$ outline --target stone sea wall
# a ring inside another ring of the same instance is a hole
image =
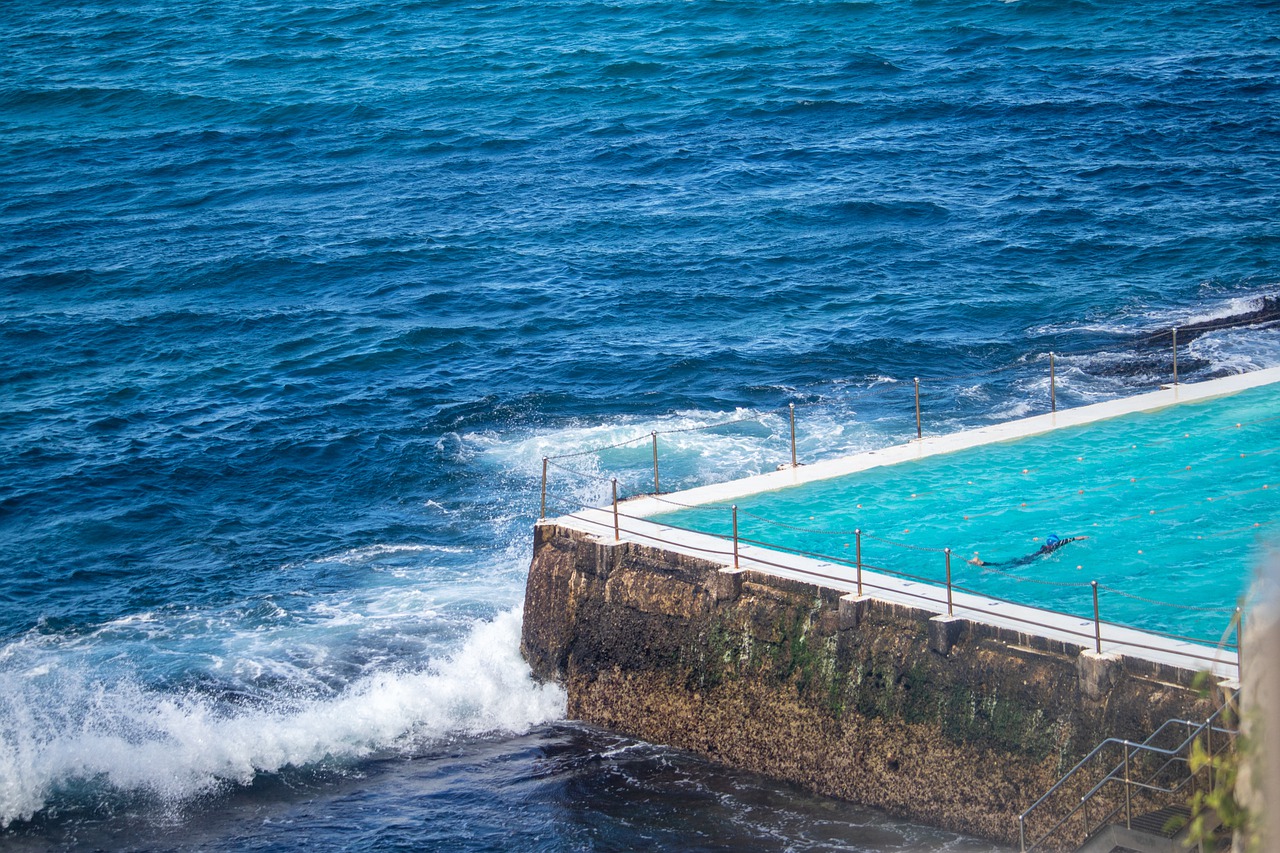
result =
[[[704,755],[713,760],[805,785],[815,791],[885,809],[900,816],[1008,843],[1017,841],[1017,816],[1105,736],[1142,739],[1168,718],[1205,719],[1213,703],[1191,687],[1195,672],[1124,658],[1101,657],[1072,645],[843,593],[627,542],[616,543],[546,521],[538,525],[525,605],[522,650],[538,678],[560,682],[569,692],[569,717]]]

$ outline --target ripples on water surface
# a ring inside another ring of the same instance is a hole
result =
[[[755,417],[755,426],[682,435],[663,484],[671,488],[767,470],[786,458],[784,407],[800,403],[802,453],[812,459],[902,439],[911,427],[904,393],[860,394],[893,378],[979,374],[938,388],[929,415],[940,430],[1043,409],[1045,352],[1060,351],[1060,402],[1071,405],[1147,388],[1167,377],[1163,351],[1139,339],[1174,323],[1235,313],[1277,289],[1277,11],[1273,3],[1055,2],[562,2],[545,3],[9,4],[0,11],[0,524],[0,821],[5,845],[268,847],[696,847],[972,849],[967,843],[642,745],[556,724],[563,697],[529,682],[515,646],[541,458],[665,429]],[[1192,377],[1280,363],[1276,331],[1255,326],[1197,336],[1181,355]],[[591,472],[643,482],[644,447],[590,459]],[[557,506],[601,498],[599,483],[562,481]]]

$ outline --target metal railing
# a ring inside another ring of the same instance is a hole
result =
[[[757,422],[765,415],[785,413],[789,422],[791,467],[800,465],[796,437],[796,403],[790,402],[785,409],[762,411],[760,416],[700,426],[661,430],[653,429],[648,433],[611,444],[571,453],[543,456],[542,464],[540,518],[546,518],[546,510],[549,468],[562,468],[572,474],[582,474],[558,464],[562,460],[584,456],[649,441],[652,448],[653,494],[661,494],[658,436],[721,428],[742,423]],[[1057,412],[1058,384],[1057,358],[1062,355],[1077,357],[1113,351],[1114,347],[1105,346],[1091,349],[1079,349],[1064,353],[1052,351],[1019,359],[985,370],[962,374],[912,378],[915,435],[918,440],[923,438],[922,387],[993,376],[1006,371],[1025,368],[1036,361],[1047,363],[1048,410]],[[1274,310],[1270,298],[1262,312],[1267,315],[1261,320],[1252,314],[1244,315],[1244,319],[1229,319],[1222,322],[1193,323],[1184,328],[1196,335],[1211,331],[1258,324],[1280,322],[1280,317],[1265,313]],[[1178,326],[1170,329],[1136,337],[1125,342],[1130,345],[1162,341],[1167,337],[1171,338],[1170,385],[1179,385],[1178,352]],[[902,380],[888,380],[874,385],[855,395],[855,401],[876,396],[903,387]],[[1161,387],[1168,387],[1161,378]]]
[[[877,591],[952,615],[960,609],[990,620],[989,602],[1020,604],[955,584],[951,569],[951,548],[931,548],[879,539],[862,530],[816,532],[852,535],[855,546],[853,560],[741,537],[739,529],[739,512],[774,525],[789,526],[730,506],[732,535],[726,536],[664,524],[669,529],[699,534],[724,543],[722,548],[665,540],[652,522],[619,510],[618,478],[595,477],[561,464],[569,459],[648,442],[652,450],[652,497],[663,501],[660,474],[659,435],[717,429],[762,420],[770,411],[756,416],[700,426],[657,430],[605,446],[542,458],[540,517],[546,519],[549,468],[561,469],[574,476],[608,482],[611,490],[611,516],[606,523],[597,516],[574,511],[567,517],[611,532],[616,542],[624,536],[678,548],[739,568],[746,562],[765,570],[776,570],[855,589],[859,595]],[[1222,708],[1203,723],[1170,719],[1142,743],[1112,738],[1102,742],[1019,817],[1019,837],[1023,852],[1042,848],[1078,822],[1082,840],[1123,813],[1127,824],[1132,822],[1134,802],[1155,797],[1173,797],[1204,775],[1190,772],[1190,746],[1203,737],[1212,757],[1230,748],[1236,731],[1222,724]],[[1010,575],[1016,581],[1067,587],[1089,587],[1093,629],[1086,632],[1060,623],[1053,626],[1014,612],[1001,611],[1000,621],[1030,630],[1051,630],[1101,654],[1105,642],[1112,648],[1156,651],[1198,664],[1220,664],[1222,651],[1234,656],[1237,673],[1241,663],[1240,640],[1243,618],[1242,608],[1208,608],[1146,599],[1093,581],[1080,583],[1044,581]],[[1228,627],[1218,642],[1149,629],[1142,633],[1170,640],[1204,644],[1204,653],[1116,638],[1113,630],[1124,627],[1101,619],[1100,591],[1165,607],[1231,614]],[[864,560],[864,538],[908,550],[943,554],[946,581],[871,564]],[[957,376],[913,377],[911,385],[916,440],[923,439],[922,385],[970,380],[1028,366],[1029,360],[1021,359],[989,370]],[[1047,411],[1057,412],[1060,353],[1050,352],[1032,358],[1047,363]],[[1171,340],[1171,386],[1179,385],[1178,327],[1128,342],[1152,343],[1168,336]],[[821,562],[815,567],[775,561],[756,552],[745,558],[741,550],[745,544]],[[1062,816],[1029,841],[1028,831],[1065,794],[1073,798]],[[789,425],[790,467],[800,466],[796,435],[797,407],[793,401],[783,410]],[[1190,324],[1188,337],[1209,331],[1261,322],[1253,316],[1242,321]],[[902,380],[874,384],[856,396],[855,401],[905,387]],[[1083,794],[1074,794],[1100,773],[1097,767],[1118,751],[1120,755]],[[1164,747],[1160,741],[1176,730],[1188,732],[1181,741]],[[968,593],[983,603],[982,608],[955,598],[955,592]],[[1114,346],[1066,353],[1077,357],[1113,350]],[[1077,619],[1078,615],[1042,608],[1027,609]],[[885,583],[890,578],[913,582],[910,589]]]
[[[1210,791],[1215,783],[1211,763],[1197,770],[1192,767],[1191,756],[1194,745],[1199,741],[1209,759],[1233,749],[1237,730],[1225,725],[1235,702],[1230,698],[1205,721],[1168,720],[1142,742],[1111,738],[1104,740],[1018,817],[1019,842],[1022,853],[1046,848],[1057,838],[1062,843],[1081,843],[1123,815],[1125,826],[1132,829],[1135,801],[1151,805],[1167,805],[1191,785],[1204,785]],[[1029,838],[1028,827],[1037,813],[1063,799],[1069,807],[1049,826],[1033,838]],[[1081,788],[1080,778],[1096,775],[1099,764],[1110,769],[1082,794],[1073,795],[1073,789]],[[1182,740],[1169,747],[1159,746],[1167,731],[1186,731]],[[1081,821],[1071,840],[1066,837],[1078,815]],[[1120,759],[1105,760],[1118,751]]]
[[[816,583],[856,589],[858,596],[874,590],[953,617],[957,610],[978,616],[977,621],[990,621],[994,616],[989,604],[996,602],[1074,620],[1080,619],[1079,615],[1043,607],[1032,607],[955,583],[950,571],[950,550],[907,545],[868,535],[862,530],[851,530],[856,546],[853,560],[743,537],[736,526],[741,508],[732,507],[732,534],[724,536],[665,523],[659,526],[644,518],[623,513],[615,494],[607,523],[581,511],[566,516],[587,526],[604,528],[619,542],[624,533],[638,541],[647,541],[666,548],[684,549],[740,569],[748,560],[751,566],[776,574],[780,571],[809,578]],[[1014,578],[1018,581],[1062,588],[1089,587],[1094,617],[1088,631],[1077,630],[1068,623],[1047,624],[1047,620],[1025,618],[1010,610],[1001,611],[999,619],[1030,631],[1051,631],[1100,654],[1105,643],[1108,648],[1152,652],[1186,661],[1190,668],[1223,663],[1240,671],[1243,610],[1240,606],[1220,608],[1170,603],[1140,597],[1097,583],[1044,581],[1031,578]],[[1226,629],[1218,640],[1150,629],[1141,630],[1140,635],[1173,642],[1157,646],[1132,637],[1118,637],[1115,632],[1133,629],[1100,619],[1099,590],[1162,607],[1228,615]],[[914,552],[941,554],[946,570],[946,581],[865,562],[863,548],[864,539]],[[822,571],[797,563],[778,562],[757,553],[745,558],[741,548],[747,545],[821,562]],[[724,544],[723,548],[701,547],[660,535],[662,530],[696,534]],[[1175,644],[1190,643],[1205,648],[1201,653]],[[892,579],[910,582],[912,589],[886,582]],[[955,599],[956,592],[971,596],[974,603]],[[834,573],[843,568],[853,570],[848,573]],[[623,526],[624,520],[638,524]],[[1223,660],[1224,654],[1236,660]]]
[[[600,447],[542,458],[540,517],[547,518],[549,468],[554,468],[583,479],[608,482],[614,509],[614,535],[620,537],[619,486],[617,477],[607,478],[577,470],[562,463],[571,459],[644,443],[649,444],[652,467],[652,490],[642,492],[655,499],[670,502],[674,507],[692,508],[663,497],[660,470],[659,436],[724,428],[739,424],[759,422],[763,414],[718,423],[667,430],[652,429],[647,433]],[[950,549],[926,547],[877,538],[863,530],[847,531],[805,531],[801,532],[852,536],[856,541],[855,559],[852,563],[842,557],[788,548],[778,544],[740,538],[738,523],[739,512],[766,524],[796,530],[801,528],[741,510],[736,506],[704,505],[696,508],[732,512],[732,550],[724,553],[734,555],[735,566],[740,561],[737,555],[740,541],[773,549],[850,565],[857,571],[857,588],[862,591],[863,539],[868,538],[898,548],[942,554],[946,565],[946,612],[954,614],[953,590],[970,592],[989,600],[1005,600],[955,585],[950,570]],[[1017,583],[1041,583],[1051,586],[1088,588],[1089,606],[1079,610],[1092,610],[1093,632],[1084,640],[1097,652],[1101,652],[1104,643],[1103,628],[1102,611],[1099,592],[1140,600],[1159,607],[1229,614],[1236,623],[1240,620],[1239,608],[1208,608],[1149,599],[1103,585],[1098,582],[1050,582],[1009,574],[985,565],[983,571],[1006,575]],[[797,405],[790,402],[784,412],[789,425],[790,465],[795,468],[799,463],[796,435]],[[1050,409],[1056,410],[1057,367],[1055,353],[1049,352],[1047,358]],[[929,382],[952,381],[990,375],[1016,367],[1025,367],[1027,362],[1019,361],[979,373],[962,376],[934,377]],[[1147,631],[1170,639],[1235,649],[1238,658],[1238,645],[1156,631]],[[1170,335],[1173,345],[1173,382],[1178,382],[1177,357],[1178,329],[1174,329],[1149,336],[1143,340],[1155,342]],[[916,435],[922,436],[920,395],[922,382],[917,376],[912,382]],[[882,566],[875,569],[881,573],[929,583],[938,583],[937,579],[913,576],[913,572],[897,572]],[[1219,324],[1200,324],[1193,327],[1195,333],[1238,325],[1230,322]],[[865,394],[874,394],[903,386],[886,384],[868,388]]]
[[[1018,817],[1019,844],[1023,853],[1050,848],[1057,844],[1079,843],[1123,815],[1125,826],[1132,826],[1136,809],[1165,805],[1195,784],[1213,790],[1212,762],[1196,771],[1191,766],[1192,747],[1200,740],[1209,760],[1232,748],[1238,731],[1227,725],[1231,699],[1202,722],[1180,719],[1168,720],[1142,742],[1110,737],[1100,743]],[[680,549],[737,568],[748,567],[800,576],[838,587],[855,587],[859,595],[880,592],[938,611],[967,611],[990,620],[991,609],[953,598],[955,592],[969,593],[989,601],[1010,602],[955,585],[948,576],[945,597],[930,577],[891,571],[863,560],[861,531],[855,531],[857,548],[853,562],[739,537],[736,527],[738,510],[735,506],[733,536],[721,537],[671,525],[656,526],[646,519],[622,513],[615,499],[607,523],[595,514],[574,513],[567,516],[587,526],[610,530],[617,542],[625,534],[632,539]],[[1107,638],[1103,631],[1119,627],[1098,618],[1097,589],[1109,589],[1094,582],[1089,584],[1094,601],[1094,619],[1090,632],[1059,625],[1050,629],[1101,650],[1102,644],[1161,651],[1197,663],[1220,662],[1216,656]],[[743,544],[824,561],[816,568],[772,560],[758,553],[743,555]],[[676,543],[661,534],[664,529],[700,534],[725,547],[707,547],[687,541]],[[1021,629],[1045,631],[1044,620],[1029,619],[1006,610],[998,618]],[[1236,652],[1238,668],[1242,610],[1236,607],[1228,631],[1238,638],[1234,644],[1222,640],[1217,649]],[[910,590],[884,583],[889,576],[920,583]],[[1176,640],[1203,641],[1155,631],[1144,632]],[[854,573],[839,573],[841,567],[852,569]],[[913,546],[914,551],[936,551]]]

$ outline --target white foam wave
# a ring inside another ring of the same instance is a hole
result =
[[[1078,394],[1080,402],[1092,402],[1144,389],[1171,379],[1172,363],[1153,374],[1149,369],[1140,374],[1133,374],[1134,352],[1127,350],[1093,352],[1082,355],[1059,354],[1059,391],[1067,387]],[[1214,330],[1199,335],[1179,346],[1179,355],[1207,361],[1210,373],[1242,373],[1280,365],[1280,330],[1269,326],[1247,325]],[[1171,326],[1195,323],[1207,323],[1261,308],[1261,296],[1236,299],[1224,304],[1179,317],[1161,316],[1156,331],[1167,331]],[[1135,331],[1116,327],[1104,331]],[[1162,345],[1170,345],[1167,336]]]
[[[1242,373],[1276,366],[1280,366],[1280,330],[1272,328],[1243,327],[1211,332],[1194,339],[1188,347],[1189,355],[1208,361],[1214,370],[1235,373]]]
[[[1175,322],[1181,324],[1204,324],[1237,316],[1259,310],[1264,306],[1265,295],[1254,295],[1231,298],[1209,307],[1190,312]],[[1266,294],[1272,296],[1275,294]]]
[[[689,446],[698,442],[698,434],[730,445],[745,433],[753,433],[760,437],[776,436],[784,421],[779,412],[761,412],[740,408],[732,412],[722,412],[691,410],[648,419],[622,416],[608,423],[583,426],[570,426],[550,432],[534,434],[518,441],[502,440],[492,436],[473,436],[474,442],[488,438],[488,452],[501,458],[504,462],[519,461],[523,469],[530,473],[539,473],[543,456],[554,458],[572,454],[592,455],[591,451],[605,447],[615,458],[633,454],[638,460],[646,459],[651,450],[652,433],[657,431],[661,445],[672,447]]]
[[[1113,325],[1102,323],[1091,327],[1079,325],[1075,328],[1124,334],[1138,332],[1164,332],[1175,326],[1210,323],[1258,310],[1263,306],[1264,294],[1255,294],[1223,298],[1205,305],[1191,306],[1180,308],[1146,308],[1133,311],[1129,325]],[[1121,317],[1122,322],[1127,318]]]
[[[53,669],[37,677],[29,671],[0,671],[0,827],[35,816],[67,786],[86,783],[95,787],[149,795],[167,803],[180,803],[230,784],[246,784],[259,774],[331,760],[343,761],[415,748],[450,736],[524,732],[539,723],[563,716],[566,699],[559,687],[535,684],[519,652],[520,617],[518,607],[489,622],[478,623],[457,653],[419,672],[377,672],[354,683],[335,697],[323,699],[274,698],[262,707],[232,710],[204,695],[152,691],[127,678],[108,682],[88,670]]]
[[[1277,292],[1224,298],[1208,305],[1175,309],[1144,309],[1121,314],[1109,320],[1054,322],[1031,327],[1028,333],[1036,335],[1082,332],[1116,335],[1150,334],[1169,331],[1172,327],[1196,324],[1209,324],[1258,310],[1264,307],[1264,298],[1276,298]]]
[[[370,546],[351,549],[325,559],[323,562],[334,562],[344,564],[357,564],[371,561],[377,558],[412,553],[440,553],[455,554],[468,553],[470,549],[460,546],[434,545],[428,544],[376,544]]]
[[[685,488],[771,471],[790,460],[790,425],[786,410],[762,411],[740,408],[730,412],[686,411],[646,420],[623,416],[606,424],[570,427],[492,442],[485,453],[495,467],[520,472],[530,479],[540,478],[544,455],[553,461],[548,471],[548,512],[566,511],[585,505],[600,505],[610,500],[610,478],[618,478],[620,495],[651,491],[653,482],[652,431],[658,431],[661,487],[665,490]],[[854,412],[841,402],[796,407],[797,456],[803,462],[865,450],[885,443],[881,428],[858,420]]]
[[[327,564],[358,565],[377,561],[378,559],[408,554],[425,553],[464,554],[471,550],[461,546],[409,543],[394,544],[390,543],[379,543],[372,545],[349,549],[335,554],[301,562],[291,562],[280,566],[284,570],[292,570],[312,565]]]
[[[1023,418],[1039,412],[1041,408],[1039,398],[1034,402],[1027,400],[1015,400],[994,409],[988,416],[991,421],[998,423]]]

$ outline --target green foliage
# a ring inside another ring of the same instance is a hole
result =
[[[1217,830],[1211,826],[1210,819],[1215,814],[1221,823],[1221,829],[1247,836],[1252,825],[1251,815],[1237,800],[1236,793],[1240,756],[1239,743],[1225,749],[1215,755],[1210,755],[1202,739],[1197,739],[1193,745],[1189,760],[1192,773],[1207,771],[1211,781],[1210,788],[1197,790],[1191,797],[1190,804],[1192,814],[1186,841],[1189,847],[1200,844],[1212,845],[1215,841]]]
[[[1185,842],[1188,847],[1203,845],[1201,849],[1213,849],[1219,834],[1225,831],[1247,839],[1251,850],[1257,847],[1254,816],[1237,800],[1237,784],[1241,763],[1250,753],[1246,740],[1236,734],[1220,744],[1215,740],[1214,752],[1210,752],[1209,741],[1202,734],[1193,742],[1188,759],[1190,772],[1194,775],[1205,773],[1208,784],[1195,790],[1189,801],[1191,816]],[[1233,720],[1232,707],[1228,706],[1222,714],[1222,724],[1229,726]],[[1219,824],[1215,826],[1212,819],[1216,817]]]

